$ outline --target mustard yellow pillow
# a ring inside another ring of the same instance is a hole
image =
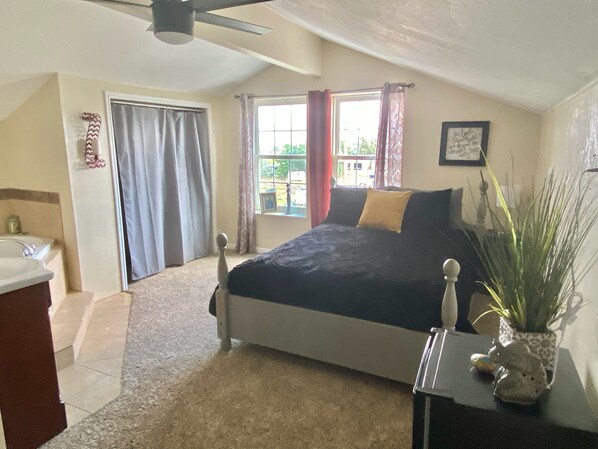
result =
[[[368,189],[366,201],[357,228],[372,228],[393,231],[400,234],[404,213],[412,193],[411,191],[388,191]]]

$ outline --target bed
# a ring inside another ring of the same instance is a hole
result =
[[[323,224],[284,244],[237,266],[229,273],[225,253],[227,238],[223,233],[216,238],[219,250],[218,275],[219,286],[210,302],[210,312],[217,317],[217,326],[222,350],[230,351],[232,338],[339,365],[410,384],[414,383],[420,358],[432,327],[445,327],[473,333],[467,318],[469,303],[477,277],[474,253],[464,231],[421,226],[412,226],[399,233],[374,229],[362,229],[354,226],[354,217],[331,218],[335,203],[344,213],[354,206],[333,200],[329,217]],[[487,183],[480,185],[481,200],[478,210],[478,225],[482,225],[485,217],[485,199]]]

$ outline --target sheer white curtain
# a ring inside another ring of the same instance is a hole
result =
[[[256,251],[255,183],[254,158],[254,100],[249,94],[242,94],[240,99],[241,107],[240,129],[241,133],[240,158],[239,171],[239,202],[237,236],[236,251],[240,254],[255,253]]]
[[[131,265],[130,276],[134,281],[159,272],[167,266],[183,264],[191,260],[209,255],[211,232],[211,191],[210,158],[207,115],[205,111],[195,112],[113,103],[112,108],[117,155],[127,239]]]
[[[382,90],[381,96],[380,119],[377,144],[375,174],[374,182],[376,187],[381,187],[389,185],[400,186],[402,181],[402,168],[403,134],[405,89],[404,84],[394,83],[385,83]]]

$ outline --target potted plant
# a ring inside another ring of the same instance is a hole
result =
[[[580,264],[580,257],[591,229],[597,219],[597,209],[588,201],[589,183],[583,183],[580,176],[565,175],[560,177],[550,174],[544,181],[538,193],[526,194],[512,211],[495,175],[490,171],[491,181],[497,193],[499,207],[496,211],[487,204],[491,221],[491,230],[477,233],[473,241],[485,274],[483,284],[493,300],[492,310],[500,316],[500,340],[502,344],[512,340],[521,340],[540,357],[546,370],[553,371],[556,337],[554,332],[575,289],[575,279],[580,280],[588,271],[596,258],[592,256],[586,264]],[[507,182],[509,190],[513,185]]]

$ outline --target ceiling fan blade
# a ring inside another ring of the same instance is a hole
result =
[[[193,9],[198,12],[203,12],[216,10],[245,5],[260,3],[272,0],[190,0],[192,5]]]
[[[272,29],[246,22],[213,14],[200,12],[195,12],[195,19],[196,21],[229,28],[254,34],[263,35],[272,31]]]
[[[151,8],[151,5],[147,4],[143,4],[121,0],[84,0],[89,2],[98,3],[102,3],[117,4],[131,6],[143,7],[147,8]]]

